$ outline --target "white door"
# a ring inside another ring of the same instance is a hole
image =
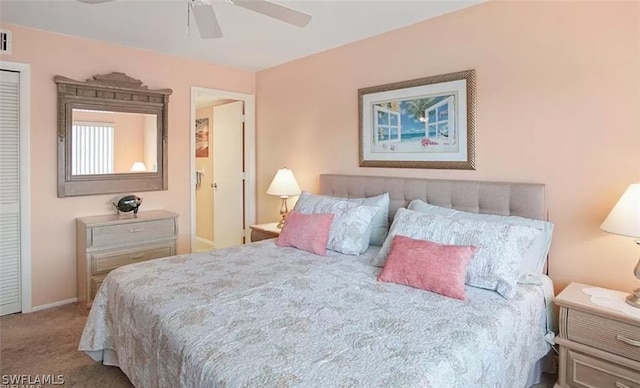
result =
[[[214,241],[216,249],[243,244],[244,225],[243,192],[244,186],[243,169],[243,130],[244,126],[243,119],[243,101],[238,101],[231,103],[213,107],[213,181],[214,189],[213,193],[214,209]]]
[[[20,121],[20,107],[19,103],[20,79],[19,72],[0,70],[0,316],[21,311],[21,286],[20,229]]]

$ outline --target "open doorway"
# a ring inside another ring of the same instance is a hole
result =
[[[253,95],[196,87],[191,88],[191,171],[192,175],[191,190],[191,252],[197,252],[243,244],[247,239],[247,229],[255,220],[255,100]]]

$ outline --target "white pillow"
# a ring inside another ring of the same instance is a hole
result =
[[[489,214],[483,214],[466,212],[448,208],[441,207],[429,204],[421,200],[415,199],[409,205],[407,209],[429,214],[441,215],[450,218],[467,218],[495,222],[502,222],[517,225],[521,225],[535,228],[541,231],[529,249],[523,253],[523,260],[521,261],[520,274],[524,275],[532,273],[537,274],[543,273],[548,254],[552,240],[554,224],[546,221],[516,216],[505,216]]]
[[[375,206],[379,209],[374,216],[372,221],[370,239],[368,244],[380,246],[384,243],[389,227],[388,216],[390,199],[388,192],[377,196],[361,198],[343,198],[312,194],[303,191],[293,209],[299,212],[302,207],[307,208],[316,206],[316,202],[323,202],[328,201],[333,202],[346,201],[355,203],[359,205]]]
[[[336,200],[331,197],[321,197],[310,200],[307,194],[304,199],[301,194],[302,203],[300,199],[293,209],[304,214],[324,214],[331,213],[335,215],[329,234],[329,239],[327,245],[327,249],[350,255],[358,255],[366,251],[369,245],[372,228],[371,227],[373,217],[379,209],[374,206],[359,205],[356,203],[343,200]]]
[[[467,285],[496,291],[505,298],[509,299],[515,296],[519,274],[519,270],[522,253],[526,251],[540,232],[538,229],[532,227],[464,218],[449,218],[439,215],[433,215],[400,208],[396,214],[387,238],[380,251],[374,260],[373,265],[383,266],[390,251],[393,237],[397,235],[449,245],[457,245],[474,246],[478,248],[468,265],[465,281]]]

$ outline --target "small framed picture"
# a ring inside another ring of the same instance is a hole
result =
[[[196,130],[195,134],[196,138],[196,157],[203,157],[205,158],[209,156],[209,118],[201,118],[196,120]]]

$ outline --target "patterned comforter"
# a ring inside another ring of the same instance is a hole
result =
[[[121,267],[107,276],[94,301],[79,346],[80,351],[115,350],[120,367],[137,387],[524,387],[531,365],[551,349],[543,338],[546,333],[546,313],[543,293],[538,286],[520,285],[515,299],[507,300],[495,292],[467,286],[465,302],[400,285],[375,280],[381,269],[368,265],[366,256],[356,257],[329,252],[325,258],[291,248],[276,247],[272,239],[262,242],[204,253],[177,256]]]

